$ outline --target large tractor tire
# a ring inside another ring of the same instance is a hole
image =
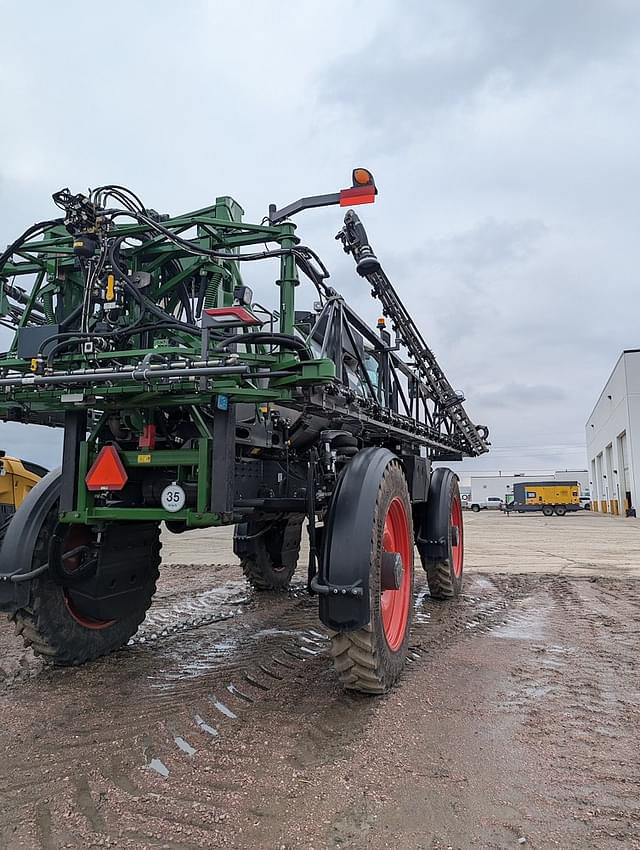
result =
[[[407,654],[413,607],[413,535],[412,510],[405,476],[398,461],[388,452],[390,460],[380,478],[371,484],[377,489],[371,521],[365,529],[354,523],[354,533],[349,546],[349,556],[355,561],[363,560],[369,563],[369,593],[370,621],[364,626],[355,630],[334,633],[331,639],[331,652],[339,679],[345,688],[369,694],[383,694],[396,682],[404,666]],[[335,511],[346,512],[345,520],[349,523],[349,510],[354,516],[358,506],[349,501],[340,502],[339,494]],[[331,545],[331,530],[329,526],[327,545]]]
[[[303,517],[296,515],[280,519],[272,523],[242,523],[235,527],[233,544],[234,552],[240,559],[243,572],[247,580],[258,591],[285,591],[289,586],[297,565],[301,540]]]
[[[160,560],[159,530],[157,524],[143,523],[112,524],[107,526],[100,544],[100,570],[109,572],[114,593],[135,586],[124,606],[121,599],[106,599],[97,604],[86,594],[91,592],[92,578],[64,586],[64,575],[68,573],[73,583],[73,573],[83,570],[82,555],[62,556],[54,568],[57,574],[55,580],[49,570],[31,582],[29,604],[15,612],[16,633],[22,636],[26,645],[31,646],[36,654],[46,656],[55,664],[65,666],[81,664],[107,654],[125,645],[144,619],[155,592]],[[56,523],[57,508],[48,518],[39,535],[33,568],[47,562],[52,535],[60,535],[62,554],[93,544],[93,534],[87,526],[61,526]]]
[[[121,647],[135,634],[151,603],[155,590],[160,560],[159,526],[155,523],[107,523],[99,536],[91,527],[82,525],[65,525],[58,522],[58,496],[47,511],[38,513],[43,501],[35,488],[25,501],[25,513],[20,508],[4,536],[7,549],[16,547],[12,538],[22,528],[29,528],[35,539],[29,568],[34,571],[48,563],[48,569],[29,581],[24,603],[12,615],[17,633],[35,653],[44,656],[57,665],[77,665],[107,654]],[[29,516],[38,518],[29,526]]]
[[[460,594],[463,584],[464,538],[462,507],[457,476],[450,469],[440,468],[434,471],[431,478],[426,507],[420,512],[421,526],[418,537],[418,545],[432,598],[442,600],[456,597]]]

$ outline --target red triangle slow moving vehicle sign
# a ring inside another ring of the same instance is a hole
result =
[[[115,446],[109,445],[103,447],[85,478],[86,487],[89,491],[112,490],[121,490],[129,478]]]

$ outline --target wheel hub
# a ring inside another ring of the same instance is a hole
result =
[[[382,557],[381,572],[381,587],[383,591],[400,589],[402,581],[403,569],[402,556],[397,552],[384,552]]]

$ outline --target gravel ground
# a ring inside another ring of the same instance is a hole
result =
[[[345,694],[337,687],[314,605],[298,583],[288,595],[256,596],[247,589],[229,552],[228,532],[189,535],[168,539],[159,591],[147,619],[129,647],[92,665],[72,670],[47,669],[14,637],[10,625],[0,626],[0,848],[167,848],[181,850],[222,847],[250,850],[476,850],[480,848],[640,849],[640,659],[640,523],[586,514],[562,518],[484,514],[466,517],[468,575],[463,597],[452,604],[433,603],[419,576],[410,662],[398,687],[378,700]]]

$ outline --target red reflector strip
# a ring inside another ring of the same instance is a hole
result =
[[[153,424],[146,424],[143,428],[143,432],[139,439],[138,445],[140,449],[154,450],[156,443],[156,426]]]
[[[114,490],[121,490],[129,479],[115,446],[108,445],[102,448],[95,461],[85,478],[86,487],[89,491]]]
[[[376,188],[372,186],[356,187],[340,190],[340,206],[357,205],[367,203],[373,203],[375,200]]]
[[[206,308],[203,312],[203,324],[210,327],[218,325],[234,326],[245,325],[256,326],[264,323],[243,306],[230,306],[229,307],[213,308]]]

